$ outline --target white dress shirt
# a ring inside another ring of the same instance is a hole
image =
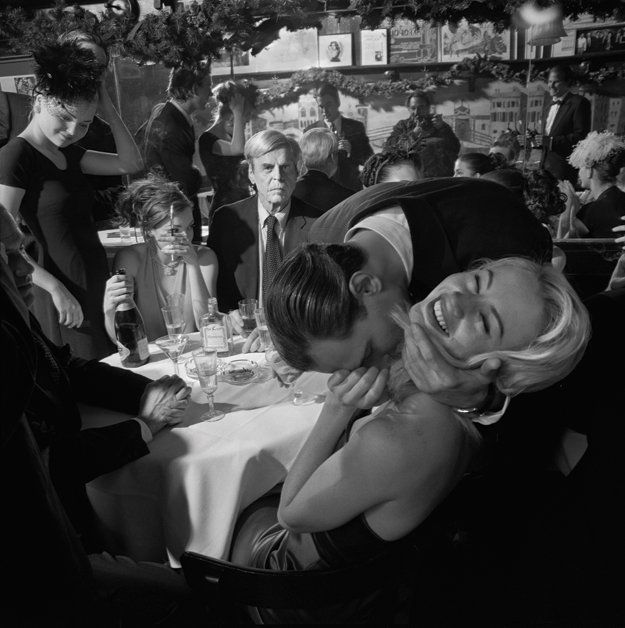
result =
[[[568,92],[561,97],[556,99],[555,99],[550,108],[548,114],[545,126],[545,134],[549,135],[558,111],[563,101],[568,94]]]

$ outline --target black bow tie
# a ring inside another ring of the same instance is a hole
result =
[[[563,100],[564,99],[558,98],[557,99],[553,99],[552,104],[562,104]]]

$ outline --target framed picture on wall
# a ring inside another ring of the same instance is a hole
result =
[[[339,67],[352,65],[352,33],[343,33],[341,34],[319,35],[318,40],[318,58],[320,67]]]
[[[439,29],[421,21],[414,22],[409,20],[402,19],[394,21],[390,29],[390,63],[425,63],[438,61],[439,50],[438,41]]]
[[[387,63],[388,57],[387,53],[388,39],[386,29],[378,29],[374,30],[361,30],[361,65],[383,65]]]
[[[510,31],[506,30],[499,33],[495,31],[493,24],[489,23],[477,24],[471,24],[463,19],[454,27],[447,25],[441,27],[442,62],[455,62],[460,61],[466,57],[471,57],[477,54],[491,56],[506,60],[510,58]]]
[[[578,29],[576,33],[576,43],[575,50],[576,54],[603,52],[612,52],[625,50],[625,24],[618,26],[604,26],[596,28],[590,28]]]

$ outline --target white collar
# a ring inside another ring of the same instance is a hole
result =
[[[278,211],[273,213],[277,220],[281,230],[284,230],[285,226],[289,213],[291,205],[290,199],[286,206]],[[265,221],[270,214],[261,203],[260,197],[258,197],[257,202],[259,221],[259,225],[261,229],[265,226]]]

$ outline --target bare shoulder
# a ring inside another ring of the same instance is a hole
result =
[[[195,245],[196,251],[200,265],[204,266],[211,265],[217,262],[217,257],[214,251],[210,247],[202,245]]]
[[[434,401],[426,395],[412,395],[397,405],[390,405],[355,434],[361,441],[361,446],[366,448],[367,455],[382,456],[392,463],[394,469],[414,469],[417,460],[425,463],[455,458],[466,442],[467,434],[465,429],[449,409]]]

